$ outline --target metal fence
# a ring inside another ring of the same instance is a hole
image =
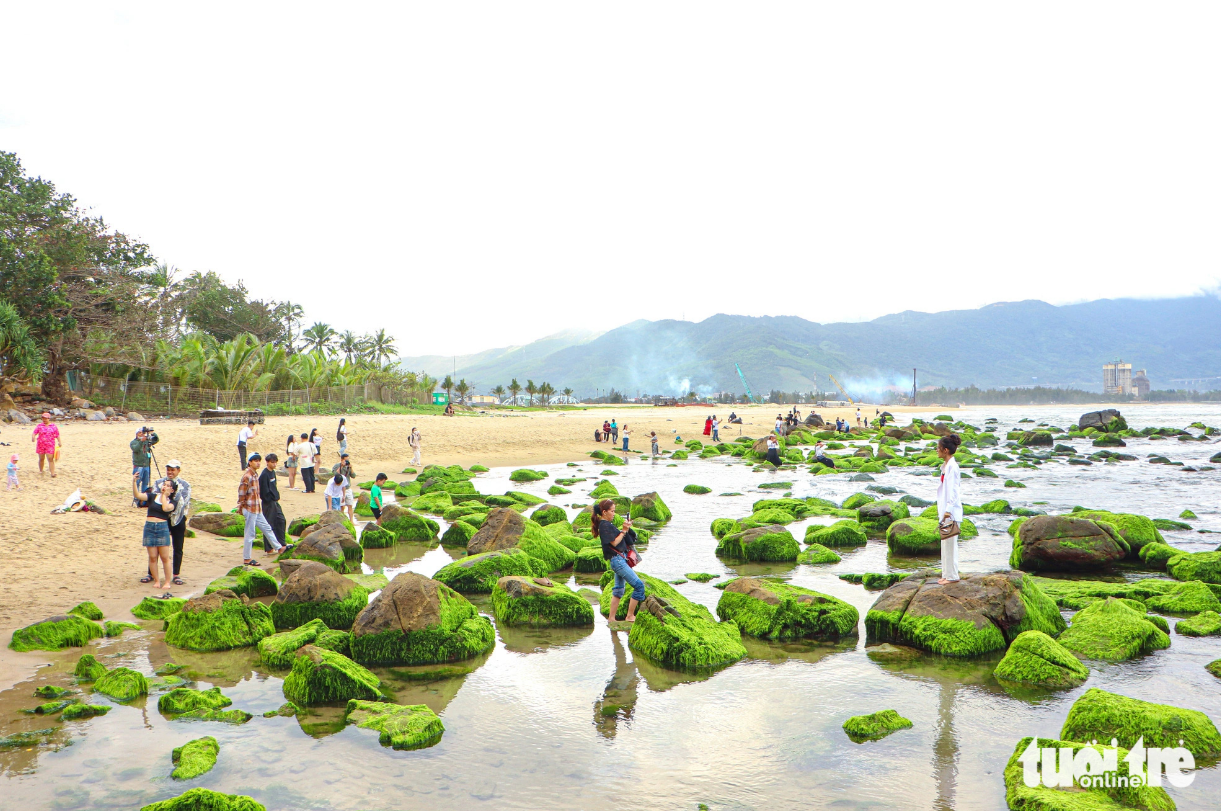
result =
[[[118,378],[87,375],[82,373],[71,382],[73,393],[102,406],[110,406],[123,411],[130,410],[161,414],[194,415],[203,410],[218,408],[237,410],[289,411],[297,407],[310,411],[323,404],[351,408],[373,403],[408,405],[431,403],[431,392],[402,389],[372,383],[344,386],[262,391],[234,391],[177,386],[166,383],[131,381]]]

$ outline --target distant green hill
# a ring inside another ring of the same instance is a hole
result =
[[[1172,378],[1221,375],[1221,301],[1214,294],[1163,300],[1101,300],[1058,307],[1036,300],[992,304],[983,308],[929,314],[907,311],[866,322],[818,324],[796,317],[753,317],[718,314],[699,323],[678,321],[636,321],[582,343],[551,338],[506,353],[477,356],[457,371],[483,390],[514,377],[573,387],[580,396],[613,387],[629,395],[742,390],[734,365],[738,363],[756,391],[829,389],[828,372],[858,392],[880,391],[887,385],[910,387],[912,367],[917,368],[920,385],[989,387],[1040,384],[1101,390],[1102,363],[1119,358],[1147,371],[1154,388],[1172,388]]]

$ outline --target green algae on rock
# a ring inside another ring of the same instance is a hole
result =
[[[78,681],[95,681],[107,672],[107,668],[96,660],[94,654],[85,654],[80,657],[74,669],[74,674]]]
[[[395,534],[379,526],[374,522],[370,522],[363,527],[359,539],[360,545],[366,549],[391,548],[396,541]]]
[[[23,710],[23,712],[40,715],[50,715],[61,711],[72,704],[76,703],[75,699],[68,698],[43,703],[30,710]]]
[[[53,685],[47,684],[39,687],[34,690],[34,695],[41,698],[56,699],[72,694],[75,691]]]
[[[383,509],[380,528],[393,534],[398,543],[428,543],[436,536],[440,528],[439,524],[433,520],[396,504],[388,504]],[[429,501],[422,504],[417,500],[413,505],[416,510],[432,512],[436,510],[428,509]],[[453,499],[446,494],[442,494],[447,499]],[[438,501],[437,497],[432,501]]]
[[[750,561],[795,562],[800,550],[799,543],[783,526],[769,525],[754,527],[725,536],[719,542],[715,552],[719,556]]]
[[[717,518],[712,521],[710,527],[711,534],[719,541],[727,535],[739,532],[743,529],[735,519],[727,518]]]
[[[108,671],[94,682],[94,690],[118,701],[125,702],[147,694],[149,689],[149,682],[143,674],[125,667],[119,667]]]
[[[672,517],[672,513],[656,491],[637,495],[631,500],[630,515],[631,520],[642,518],[659,523],[668,522]]]
[[[214,767],[219,751],[219,744],[215,738],[208,736],[192,740],[183,745],[172,750],[172,761],[176,766],[171,775],[173,779],[180,780],[192,779],[208,772]]]
[[[836,640],[856,633],[859,615],[856,609],[848,603],[818,592],[770,579],[742,577],[731,581],[723,591],[717,606],[717,614],[722,621],[735,621],[743,634],[780,641],[796,639]]]
[[[454,520],[441,537],[442,546],[466,549],[471,539],[478,531],[477,527],[462,520]]]
[[[547,478],[549,474],[545,471],[528,469],[519,469],[511,472],[509,478],[511,482],[532,482]]]
[[[1141,613],[1116,598],[1111,597],[1088,605],[1074,615],[1071,626],[1059,636],[1059,644],[1082,657],[1105,661],[1124,661],[1138,655],[1170,647],[1169,637]]]
[[[293,550],[281,554],[277,561],[292,560],[311,560],[325,564],[342,574],[360,572],[363,558],[363,549],[357,540],[354,530],[349,530],[348,526],[336,519],[325,523],[326,517],[332,513],[324,513],[316,529],[303,537]]]
[[[255,568],[244,565],[240,565],[232,569],[224,576],[212,581],[205,589],[205,594],[225,589],[239,595],[243,594],[251,598],[275,595],[278,591],[278,584],[272,576],[260,568]]]
[[[861,585],[870,590],[879,590],[888,588],[895,583],[912,575],[908,573],[887,572],[889,573],[844,573],[838,575],[839,579],[852,583]]]
[[[1180,620],[1176,625],[1175,631],[1181,635],[1197,637],[1221,635],[1221,615],[1214,611],[1204,611],[1191,618]]]
[[[1130,552],[1129,542],[1123,538],[1116,528],[1106,521],[1081,518],[1084,513],[1076,513],[1070,516],[1035,516],[1022,522],[1014,535],[1010,566],[1028,571],[1050,570],[1075,571],[1108,566],[1127,557]]]
[[[1169,559],[1183,553],[1167,544],[1157,543],[1151,543],[1141,547],[1138,554],[1141,561],[1150,568],[1164,570]]]
[[[818,543],[814,543],[798,554],[797,562],[805,564],[827,564],[840,562],[843,559],[837,553],[826,547]]]
[[[917,517],[897,520],[886,529],[886,537],[888,548],[896,554],[910,555],[939,553],[941,549],[941,540],[937,521],[931,518]],[[960,541],[978,536],[978,530],[970,520],[964,518],[960,525]]]
[[[379,700],[383,698],[378,677],[364,667],[341,654],[312,645],[307,645],[300,650],[293,663],[292,672],[284,679],[283,690],[285,698],[299,706],[345,702],[351,699]]]
[[[529,518],[544,527],[550,524],[567,521],[567,516],[565,510],[561,507],[545,503],[534,510],[531,514]]]
[[[491,593],[497,581],[502,577],[512,575],[533,576],[536,572],[536,566],[533,558],[520,548],[509,548],[490,551],[464,557],[447,564],[435,573],[433,579],[460,593]]]
[[[202,788],[194,788],[177,797],[143,806],[139,811],[266,811],[266,807],[245,795],[229,795]]]
[[[913,727],[912,721],[900,716],[893,708],[868,715],[851,717],[843,723],[843,729],[850,739],[858,743],[882,738],[899,730]]]
[[[411,572],[405,572],[396,576],[358,616],[353,627],[351,645],[352,656],[359,663],[371,666],[434,664],[471,658],[493,647],[495,636],[490,620],[480,616],[476,608],[457,592],[442,583]]]
[[[104,616],[102,611],[92,601],[85,601],[68,610],[67,614],[80,616],[88,620],[97,621],[101,621]]]
[[[1084,510],[1072,513],[1072,518],[1083,518],[1111,525],[1128,544],[1134,556],[1142,546],[1151,543],[1166,543],[1164,538],[1151,519],[1140,515],[1124,513],[1117,513],[1101,510]]]
[[[581,573],[600,573],[609,569],[600,544],[582,547],[577,552],[573,567],[574,572]]]
[[[826,547],[862,546],[867,544],[868,540],[866,533],[856,520],[840,520],[828,526],[820,525],[811,525],[807,527],[804,540],[805,544],[819,544]]]
[[[298,650],[308,644],[314,643],[320,635],[328,630],[328,626],[319,617],[295,628],[265,637],[258,642],[258,649],[262,661],[270,667],[282,669],[291,668]]]
[[[711,488],[696,484],[687,484],[683,489],[683,492],[695,495],[701,495],[711,493]]]
[[[1181,744],[1197,758],[1215,758],[1221,755],[1221,735],[1212,721],[1202,712],[1138,700],[1092,687],[1076,700],[1070,709],[1061,732],[1061,739],[1077,741],[1109,741],[1116,738],[1120,746],[1131,747],[1143,736],[1145,747],[1175,747]]]
[[[81,720],[106,714],[112,708],[108,705],[101,705],[93,704],[75,703],[65,708],[60,718],[65,721]]]
[[[356,724],[360,728],[379,731],[379,744],[399,750],[412,750],[432,746],[440,740],[445,729],[441,720],[427,705],[406,705],[353,699],[348,702],[345,717],[348,722]]]
[[[261,639],[275,632],[271,611],[266,605],[249,601],[245,596],[238,596],[226,589],[186,601],[181,611],[169,617],[165,633],[165,643],[171,646],[200,651],[216,651],[253,646]]]
[[[131,609],[130,613],[139,619],[146,620],[152,620],[165,619],[181,610],[187,601],[183,598],[169,598],[163,599],[152,597],[146,597],[136,606]]]
[[[702,583],[710,581],[721,576],[717,574],[704,573],[700,572],[701,573],[687,573],[684,575],[688,580]]]
[[[294,628],[319,619],[329,628],[337,630],[350,629],[360,611],[368,604],[370,589],[318,562],[307,561],[298,566],[284,582],[277,597],[269,606],[270,615],[276,629]]]
[[[571,566],[575,559],[575,553],[554,538],[538,523],[526,518],[510,508],[496,508],[489,512],[487,519],[468,543],[467,550],[470,556],[485,552],[517,547],[535,559],[535,569],[537,573],[553,572]]]
[[[219,687],[214,687],[208,690],[199,690],[187,688],[176,688],[160,696],[157,707],[160,713],[170,716],[175,716],[201,709],[219,709],[232,705],[232,700],[222,694]]]
[[[1007,807],[1013,811],[1124,811],[1129,808],[1144,811],[1174,811],[1176,805],[1163,788],[1148,786],[1129,779],[1128,749],[1117,749],[1117,779],[1109,781],[1099,780],[1084,790],[1074,783],[1071,787],[1053,788],[1039,784],[1033,787],[1027,786],[1024,780],[1022,758],[1033,743],[1036,750],[1045,748],[1058,750],[1092,748],[1101,754],[1111,748],[1064,740],[1026,737],[1019,741],[1003,772]],[[1116,785],[1107,786],[1108,781]]]
[[[1163,593],[1147,597],[1144,602],[1149,609],[1171,615],[1188,616],[1207,611],[1221,612],[1221,600],[1208,585],[1199,581],[1190,581],[1181,583],[1173,583],[1169,589]]]
[[[92,640],[103,636],[104,632],[102,625],[75,614],[66,614],[53,616],[39,622],[14,631],[8,647],[14,651],[23,652],[38,650],[56,651],[69,647],[83,647]]]
[[[125,630],[139,630],[140,626],[133,623],[108,620],[104,622],[104,635],[109,638],[114,637],[121,636]]]
[[[524,625],[535,627],[555,627],[589,625],[594,624],[594,612],[590,603],[563,584],[540,577],[504,576],[496,583],[491,596],[493,612],[498,622],[511,626]]]
[[[1007,653],[994,670],[995,677],[1004,681],[1049,688],[1075,687],[1088,679],[1090,671],[1069,651],[1045,633],[1033,630],[1024,632],[1013,640]]]
[[[1221,551],[1185,553],[1170,558],[1166,564],[1166,571],[1177,580],[1189,581],[1196,580],[1212,584],[1221,584]]]

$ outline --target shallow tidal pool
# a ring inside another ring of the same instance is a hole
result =
[[[36,677],[0,694],[0,734],[57,727],[48,745],[0,750],[4,809],[133,809],[197,786],[253,797],[270,809],[695,809],[700,802],[712,809],[1004,809],[1003,768],[1022,736],[1057,737],[1071,703],[1089,687],[1202,711],[1221,723],[1221,682],[1203,667],[1221,656],[1221,637],[1190,638],[1171,632],[1171,648],[1119,664],[1092,662],[1090,680],[1075,690],[1008,692],[991,675],[998,657],[965,661],[920,654],[896,659],[869,655],[862,618],[878,594],[839,579],[840,573],[898,571],[938,565],[937,558],[892,558],[883,539],[839,552],[844,560],[830,565],[769,564],[735,565],[715,557],[712,518],[747,516],[755,499],[782,496],[785,490],[759,490],[768,481],[792,481],[792,495],[842,500],[874,483],[933,501],[937,478],[918,468],[895,468],[871,482],[851,482],[848,475],[812,477],[805,468],[762,473],[737,460],[654,461],[633,456],[609,478],[625,497],[657,490],[675,515],[644,550],[640,570],[667,581],[694,572],[777,576],[850,602],[860,611],[859,636],[836,645],[776,644],[744,638],[749,657],[711,675],[673,672],[638,658],[598,614],[594,628],[549,631],[499,627],[492,652],[439,675],[436,668],[375,668],[398,703],[425,703],[442,717],[446,731],[437,745],[408,753],[381,747],[373,731],[343,725],[341,708],[325,709],[303,718],[260,716],[283,705],[282,672],[266,669],[253,649],[211,654],[167,648],[158,622],[90,646],[101,662],[146,672],[174,661],[199,689],[216,686],[255,718],[243,725],[166,720],[156,709],[156,693],[92,719],[72,722],[20,713],[41,703],[32,690],[43,683],[75,687],[70,673],[82,649],[50,654]],[[1145,461],[1154,452],[1199,467],[1219,450],[1215,442],[1127,439],[1136,461],[1078,467],[1051,461],[1036,470],[995,468],[1000,477],[963,479],[964,502],[976,504],[1003,497],[1014,506],[1066,513],[1075,505],[1172,519],[1187,507],[1198,515],[1190,531],[1163,532],[1170,544],[1192,552],[1217,549],[1221,531],[1221,470],[1196,472]],[[473,480],[480,493],[530,492],[577,513],[605,466],[592,459],[577,466],[548,465],[548,480],[511,485],[508,468],[491,470]],[[1008,569],[1010,516],[973,515],[981,535],[960,545],[963,572]],[[436,546],[401,545],[365,553],[365,571],[433,573],[461,553]],[[1080,408],[964,408],[951,414],[978,427],[994,416],[1000,441],[1022,416],[1061,426],[1076,422]],[[215,769],[190,782],[171,780],[171,749],[204,734],[218,738],[221,751]],[[1124,411],[1131,427],[1221,424],[1219,406],[1148,406]],[[914,724],[877,742],[855,744],[840,729],[845,718],[891,707]],[[1191,787],[1168,789],[1180,809],[1217,809],[1221,795],[1221,767],[1199,768]],[[683,594],[713,610],[720,595],[713,582],[676,585]],[[567,496],[546,496],[553,478],[586,477]],[[809,523],[832,523],[835,518],[814,518],[787,526],[800,541]],[[712,488],[708,496],[683,493],[690,482]],[[596,587],[596,577],[576,575],[568,583]],[[1006,477],[1024,482],[1026,489],[1003,488]],[[1149,576],[1146,571],[1120,569],[1118,577]],[[1087,439],[1066,443],[1090,454]],[[738,436],[738,426],[726,426],[725,442]],[[490,616],[487,597],[473,601]]]

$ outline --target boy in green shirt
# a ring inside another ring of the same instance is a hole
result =
[[[381,515],[383,504],[383,498],[381,486],[388,479],[387,475],[383,473],[378,473],[370,492],[370,504],[371,510],[375,516],[377,525],[381,526]]]

